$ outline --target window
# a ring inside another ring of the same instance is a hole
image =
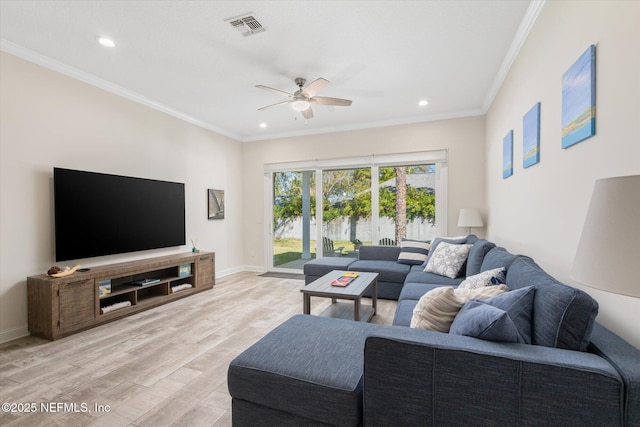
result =
[[[446,190],[447,176],[446,151],[441,151],[319,161],[275,164],[265,165],[265,188],[272,196],[266,199],[269,229],[268,270],[300,270],[304,264],[318,255],[357,257],[360,244],[398,244],[403,237],[424,240],[446,233]]]

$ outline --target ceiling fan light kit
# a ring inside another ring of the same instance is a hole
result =
[[[298,90],[294,94],[277,89],[262,85],[256,85],[256,87],[283,95],[289,98],[289,100],[266,106],[257,110],[264,110],[273,107],[290,103],[293,109],[300,112],[305,119],[313,118],[313,112],[311,108],[312,103],[321,105],[338,106],[350,106],[353,101],[344,99],[327,97],[316,97],[316,95],[330,82],[322,77],[314,81],[304,88],[306,81],[304,78],[297,78],[293,81],[298,86]]]
[[[292,108],[297,111],[303,111],[309,108],[310,107],[310,103],[308,101],[299,99],[300,100],[296,100],[291,103]]]

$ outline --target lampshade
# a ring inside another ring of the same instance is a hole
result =
[[[458,227],[481,227],[484,225],[478,208],[462,208],[460,211],[458,221]]]
[[[636,297],[640,296],[640,279],[638,279],[638,264],[640,260],[640,175],[600,179],[596,181],[573,266],[571,277],[578,282],[590,287],[624,295]]]

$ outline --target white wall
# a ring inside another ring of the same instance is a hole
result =
[[[595,180],[603,177],[640,174],[640,2],[588,1],[548,1],[542,10],[507,78],[486,117],[488,238],[513,251],[530,255],[548,272],[564,282],[582,288],[600,303],[599,321],[640,348],[640,299],[616,295],[580,286],[571,280],[570,272]],[[596,44],[596,135],[565,150],[561,149],[561,76],[591,44]],[[522,117],[537,101],[541,102],[541,162],[525,170],[522,166]],[[514,129],[514,175],[504,181],[501,176],[502,139],[510,129]]]
[[[245,226],[245,261],[249,268],[265,268],[265,232],[263,203],[264,199],[263,172],[265,163],[304,161],[335,158],[448,149],[448,234],[464,234],[467,230],[456,227],[460,207],[471,206],[483,209],[485,199],[484,176],[484,132],[484,116],[446,120],[353,131],[349,131],[308,136],[277,139],[244,143],[244,159],[245,179],[244,184]]]
[[[216,252],[217,275],[242,264],[242,148],[238,142],[47,69],[2,52],[0,60],[0,342],[27,334],[26,276],[45,273],[55,263],[53,233],[52,170],[53,166],[156,179],[183,182],[186,188],[187,246],[66,262],[62,264],[90,266],[190,250],[189,239],[197,237],[199,249]],[[219,221],[207,221],[207,188],[225,189],[226,219]],[[82,224],[78,224],[78,232],[82,232]]]

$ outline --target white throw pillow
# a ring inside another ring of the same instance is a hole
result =
[[[473,245],[469,244],[452,244],[445,242],[440,242],[430,257],[424,270],[426,272],[433,273],[451,278],[456,278],[458,275],[468,256],[470,250]]]
[[[421,297],[413,312],[410,327],[412,328],[427,329],[442,332],[448,332],[455,317],[461,308],[465,301],[456,294],[453,287],[438,287],[428,292]]]
[[[482,287],[491,286],[500,284],[504,284],[506,280],[506,270],[504,267],[485,271],[468,277],[457,287],[460,289],[474,289]]]
[[[466,301],[470,299],[484,299],[492,297],[508,291],[506,284],[475,289],[455,289],[452,287],[439,287],[431,290],[421,297],[413,312],[410,327],[448,333],[451,326],[456,316]]]

